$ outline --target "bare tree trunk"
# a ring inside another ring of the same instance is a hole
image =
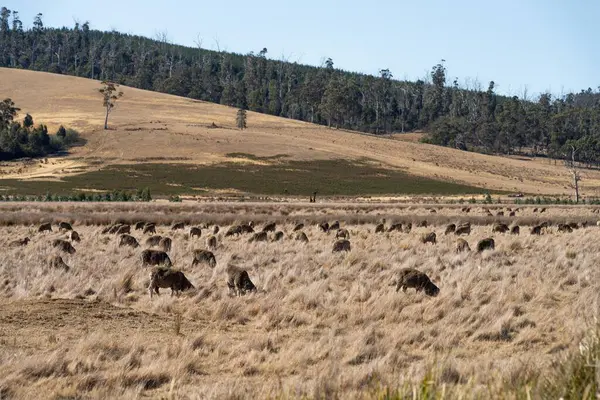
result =
[[[109,113],[109,109],[110,108],[106,107],[106,113],[104,127],[105,130],[108,130],[108,121]]]

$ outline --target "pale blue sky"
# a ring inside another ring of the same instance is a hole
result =
[[[307,64],[318,65],[329,56],[338,68],[372,74],[383,68],[389,68],[396,78],[414,79],[425,76],[432,66],[441,59],[445,59],[450,81],[456,76],[461,81],[477,79],[484,88],[490,80],[495,80],[499,93],[520,95],[526,86],[531,95],[548,90],[555,94],[599,87],[600,81],[600,0],[507,0],[494,2],[483,0],[344,1],[312,0],[297,1],[271,0],[160,1],[156,0],[89,1],[73,0],[0,0],[0,5],[19,11],[25,26],[31,27],[34,14],[41,12],[46,26],[73,26],[75,20],[82,22],[89,20],[93,29],[119,31],[153,37],[159,32],[167,32],[171,42],[193,46],[198,35],[203,38],[203,48],[216,49],[217,40],[221,49],[240,53],[257,52],[266,46],[269,58],[285,58]]]

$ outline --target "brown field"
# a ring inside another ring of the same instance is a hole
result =
[[[8,163],[0,167],[0,179],[59,179],[64,176],[97,169],[110,164],[133,164],[157,162],[195,164],[217,164],[225,162],[277,163],[277,159],[265,161],[250,159],[230,158],[229,153],[246,153],[260,158],[285,154],[287,160],[327,160],[331,159],[360,160],[368,159],[380,166],[399,169],[413,175],[460,183],[487,189],[549,195],[571,195],[569,174],[562,165],[536,159],[489,156],[418,143],[420,133],[381,138],[318,126],[303,122],[248,112],[248,130],[241,132],[234,129],[235,109],[206,102],[124,87],[125,96],[120,100],[110,119],[111,130],[101,130],[104,116],[98,92],[99,82],[86,79],[35,72],[0,68],[1,96],[12,98],[23,111],[32,114],[37,123],[46,123],[53,132],[60,124],[78,129],[87,140],[86,146],[73,149],[67,157],[52,157],[49,163]],[[581,190],[584,196],[597,196],[600,192],[600,171],[584,171]],[[208,128],[213,122],[218,128]]]
[[[600,273],[596,256],[600,251],[598,216],[591,207],[550,207],[542,214],[522,205],[514,218],[486,216],[487,206],[473,205],[467,215],[459,206],[378,204],[220,204],[34,204],[0,204],[0,239],[5,251],[0,264],[0,398],[118,398],[229,399],[252,398],[560,398],[595,398],[598,383],[575,392],[560,392],[578,385],[573,378],[558,391],[547,392],[553,383],[563,385],[555,364],[574,354],[588,355],[600,305]],[[116,221],[157,221],[157,233],[174,239],[170,255],[175,267],[183,271],[196,288],[172,297],[167,288],[151,300],[148,294],[149,268],[141,266],[140,255],[146,235],[132,229],[132,233],[142,244],[141,248],[118,247],[118,236],[100,233],[105,226]],[[283,242],[248,243],[249,235],[224,238],[228,225],[252,220],[260,230],[267,221],[276,221],[285,235]],[[73,255],[63,254],[70,271],[50,268],[43,260],[56,252],[50,241],[67,236],[55,224],[62,220],[71,222],[82,238]],[[411,289],[397,292],[391,284],[400,269],[410,267],[426,272],[440,289],[439,297],[428,297]],[[192,250],[204,248],[209,229],[204,229],[200,239],[187,236],[191,225],[219,224],[217,265],[191,267]],[[492,236],[497,244],[494,251],[455,253],[456,235],[443,235],[446,223],[472,222],[474,230],[465,238],[473,250],[478,240]],[[244,267],[259,290],[241,297],[230,296],[224,272],[229,263]],[[322,233],[315,223],[336,220],[349,230],[352,249],[348,254],[331,253],[335,233]],[[382,218],[389,224],[428,221],[428,228],[413,227],[411,232],[374,233],[375,224]],[[491,224],[498,221],[521,225],[521,236],[492,233]],[[569,233],[558,233],[557,223],[588,221],[588,226]],[[295,224],[303,221],[309,243],[303,244],[290,238]],[[529,235],[529,227],[545,220],[551,224],[541,237]],[[599,351],[584,362],[584,368],[600,371]],[[438,244],[421,244],[420,235],[435,231]],[[8,242],[27,236],[32,240],[26,247],[10,248]],[[53,222],[53,232],[36,233],[41,222]],[[188,224],[183,231],[171,231],[170,225],[182,221]],[[495,214],[506,206],[489,206]]]

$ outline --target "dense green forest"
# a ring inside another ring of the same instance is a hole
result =
[[[378,134],[426,129],[430,133],[426,139],[430,143],[472,151],[502,154],[525,153],[565,158],[575,146],[577,160],[590,165],[600,164],[600,91],[589,89],[555,98],[545,93],[534,99],[498,96],[494,91],[495,83],[490,81],[483,89],[476,84],[471,87],[460,86],[457,79],[449,81],[443,60],[432,68],[429,76],[415,82],[397,81],[388,69],[381,69],[378,76],[354,73],[336,69],[332,59],[317,67],[268,58],[267,48],[244,55],[171,44],[166,37],[152,39],[116,32],[103,32],[90,29],[89,23],[77,24],[72,28],[46,28],[41,13],[36,16],[31,29],[25,30],[17,12],[3,8],[0,12],[0,66],[52,72],[109,81],[144,89],[158,91],[330,126]]]

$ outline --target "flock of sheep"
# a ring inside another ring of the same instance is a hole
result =
[[[170,288],[172,295],[194,287],[183,272],[172,268],[173,264],[168,254],[172,246],[172,238],[156,235],[156,224],[142,221],[134,224],[119,223],[106,227],[101,233],[105,235],[117,235],[119,246],[141,247],[139,241],[131,234],[133,229],[149,236],[143,241],[147,248],[141,252],[141,265],[151,267],[149,291],[150,297],[159,293],[159,288]],[[222,238],[245,235],[250,235],[248,242],[282,241],[285,236],[284,231],[278,230],[275,222],[267,223],[257,232],[253,222],[230,226]],[[206,240],[206,249],[195,249],[192,254],[192,266],[206,264],[213,269],[217,263],[215,255],[211,250],[217,249],[217,234],[220,229],[218,225],[198,227],[190,227],[189,238],[201,238],[204,229],[211,231]],[[426,274],[412,268],[400,269],[396,283],[396,291],[414,288],[418,292],[423,291],[430,296],[438,295],[439,289]],[[226,269],[228,289],[237,296],[257,290],[246,270],[230,264]],[[323,222],[318,225],[319,230],[325,233],[335,232],[335,240],[331,252],[351,252],[350,234],[348,230],[340,227],[340,223],[336,221],[331,224]],[[67,238],[52,240],[52,246],[62,252],[72,254],[76,252],[73,243],[81,241],[80,236],[68,222],[59,222],[58,227],[59,231],[68,233]],[[443,234],[459,236],[456,242],[456,252],[472,251],[468,242],[460,236],[471,234],[471,223],[447,224]],[[386,227],[385,220],[375,226],[375,233],[395,232],[410,233],[413,227],[412,223],[395,223]],[[495,223],[492,227],[492,233],[509,233],[513,235],[520,235],[520,228],[517,224],[511,227],[502,223]],[[46,263],[53,268],[60,268],[68,271],[70,268],[58,254],[53,254],[46,259]],[[304,224],[298,223],[289,237],[301,242],[308,242]],[[496,248],[493,237],[487,237],[477,242],[476,248],[477,252]],[[569,232],[580,227],[586,227],[587,223],[558,224],[558,232]],[[437,244],[436,232],[432,231],[421,235],[420,240],[423,244]],[[530,234],[535,235],[543,234],[551,224],[546,222],[530,228]],[[9,247],[26,246],[31,240],[26,237],[10,242]],[[39,233],[52,231],[52,223],[44,223],[37,228]],[[170,227],[173,231],[185,229],[185,223],[177,223]],[[428,223],[424,220],[415,226],[419,227],[427,227]],[[463,208],[463,212],[469,213],[469,208]],[[515,215],[511,209],[510,215]]]

